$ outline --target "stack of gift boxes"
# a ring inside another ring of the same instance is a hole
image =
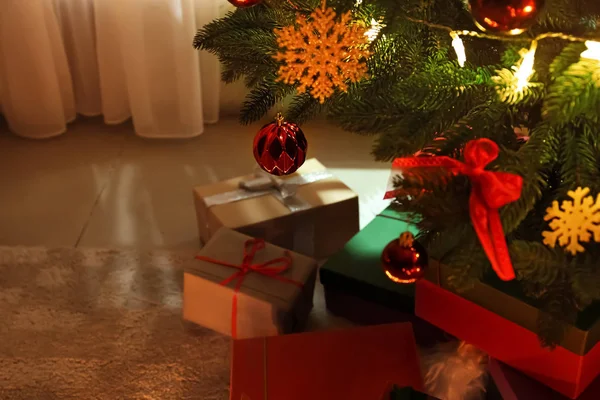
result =
[[[381,254],[385,246],[405,231],[418,232],[389,206],[359,232],[358,196],[315,159],[310,159],[293,175],[276,178],[259,173],[194,188],[199,234],[203,248],[185,270],[183,317],[187,320],[233,337],[231,399],[261,400],[265,399],[411,399],[424,398],[416,345],[444,338],[430,323],[459,338],[471,342],[489,353],[570,398],[576,398],[596,376],[600,368],[599,323],[584,328],[570,327],[566,345],[550,351],[539,344],[534,323],[539,313],[535,308],[489,285],[483,284],[460,296],[442,285],[443,267],[432,262],[428,276],[415,284],[397,284],[387,278],[381,266]],[[317,274],[324,287],[327,306],[331,312],[366,327],[335,331],[302,333],[313,305],[313,296]],[[328,259],[319,269],[317,262]]]
[[[265,399],[345,399],[350,400],[409,399],[421,389],[421,376],[413,331],[409,322],[322,332],[302,333],[313,305],[313,297],[318,268],[318,260],[341,257],[340,251],[350,241],[356,239],[359,228],[358,196],[315,159],[310,159],[294,174],[281,178],[276,178],[258,173],[204,186],[194,188],[199,234],[203,246],[196,259],[191,260],[184,273],[183,318],[234,338],[231,365],[231,399],[261,400]],[[381,279],[372,287],[375,295],[380,284],[402,300],[404,312],[411,310],[414,289],[407,289]],[[329,287],[343,289],[345,276],[331,277]],[[381,273],[375,262],[379,249],[373,249],[375,256],[368,265]],[[385,237],[397,235],[397,229],[388,227]],[[360,259],[346,267],[359,271]],[[336,263],[342,272],[346,260],[342,257]],[[377,235],[383,234],[382,224]]]

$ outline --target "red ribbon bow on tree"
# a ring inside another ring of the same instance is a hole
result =
[[[239,265],[198,255],[196,259],[213,263],[239,269],[219,284],[225,286],[234,281],[237,280],[232,301],[232,337],[237,338],[237,306],[238,294],[245,278],[248,274],[254,272],[286,283],[290,283],[302,288],[303,284],[299,282],[280,276],[280,274],[291,268],[292,260],[290,253],[286,250],[283,257],[276,258],[259,264],[253,264],[253,259],[257,252],[265,247],[265,241],[262,239],[250,239],[245,242],[242,263]]]
[[[464,150],[464,163],[452,158],[443,156],[398,158],[393,161],[393,167],[397,168],[410,167],[414,168],[423,167],[432,167],[445,168],[455,174],[462,174],[469,177],[472,185],[469,204],[471,220],[481,244],[496,274],[503,280],[508,281],[516,278],[510,258],[502,225],[498,210],[499,208],[520,198],[523,181],[522,177],[511,173],[488,171],[484,169],[489,163],[496,159],[499,153],[499,148],[496,143],[488,139],[477,139],[467,143]]]

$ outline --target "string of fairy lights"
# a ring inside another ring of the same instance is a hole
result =
[[[463,30],[456,30],[444,25],[437,24],[422,20],[406,17],[407,20],[427,26],[434,29],[443,30],[448,32],[452,40],[452,46],[456,54],[458,64],[463,68],[467,60],[465,48],[463,41],[461,37],[472,37],[484,39],[489,39],[501,41],[524,42],[531,41],[529,49],[525,49],[521,54],[522,58],[513,68],[515,78],[517,79],[517,83],[515,87],[515,91],[523,91],[529,84],[529,82],[534,73],[534,66],[536,50],[540,41],[547,39],[559,39],[572,42],[581,42],[586,44],[587,49],[581,53],[581,58],[592,60],[600,61],[600,42],[587,38],[556,32],[548,32],[538,35],[533,38],[526,38],[515,36],[497,36],[475,31]],[[365,34],[370,42],[374,41],[378,36],[381,30],[385,25],[379,20],[372,18],[370,27]],[[358,0],[357,5],[361,4],[363,0]]]

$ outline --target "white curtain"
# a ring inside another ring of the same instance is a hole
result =
[[[202,134],[204,124],[217,122],[219,112],[219,65],[216,57],[192,48],[193,36],[198,28],[218,17],[220,0],[0,0],[0,109],[14,134],[31,138],[45,138],[63,134],[77,114],[88,116],[103,115],[106,124],[117,124],[132,118],[136,134],[144,137],[163,138],[185,138]]]

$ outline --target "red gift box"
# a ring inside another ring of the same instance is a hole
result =
[[[417,283],[415,312],[417,316],[437,326],[450,334],[468,342],[484,350],[491,356],[517,369],[557,391],[573,399],[577,398],[598,375],[600,371],[600,345],[596,344],[582,356],[559,345],[553,350],[542,347],[536,333],[448,290],[429,280],[423,279]],[[528,305],[523,304],[523,309]]]
[[[230,400],[330,400],[334,399],[355,400],[378,400],[392,385],[407,386],[420,390],[422,386],[418,356],[411,324],[407,323],[392,324],[331,331],[238,340],[233,342]]]
[[[504,400],[530,400],[534,399],[553,400],[566,400],[566,397],[504,364],[494,359],[490,359],[488,366],[489,373],[494,382],[496,388]],[[578,398],[578,400],[596,400],[600,398],[600,379],[596,379]]]

